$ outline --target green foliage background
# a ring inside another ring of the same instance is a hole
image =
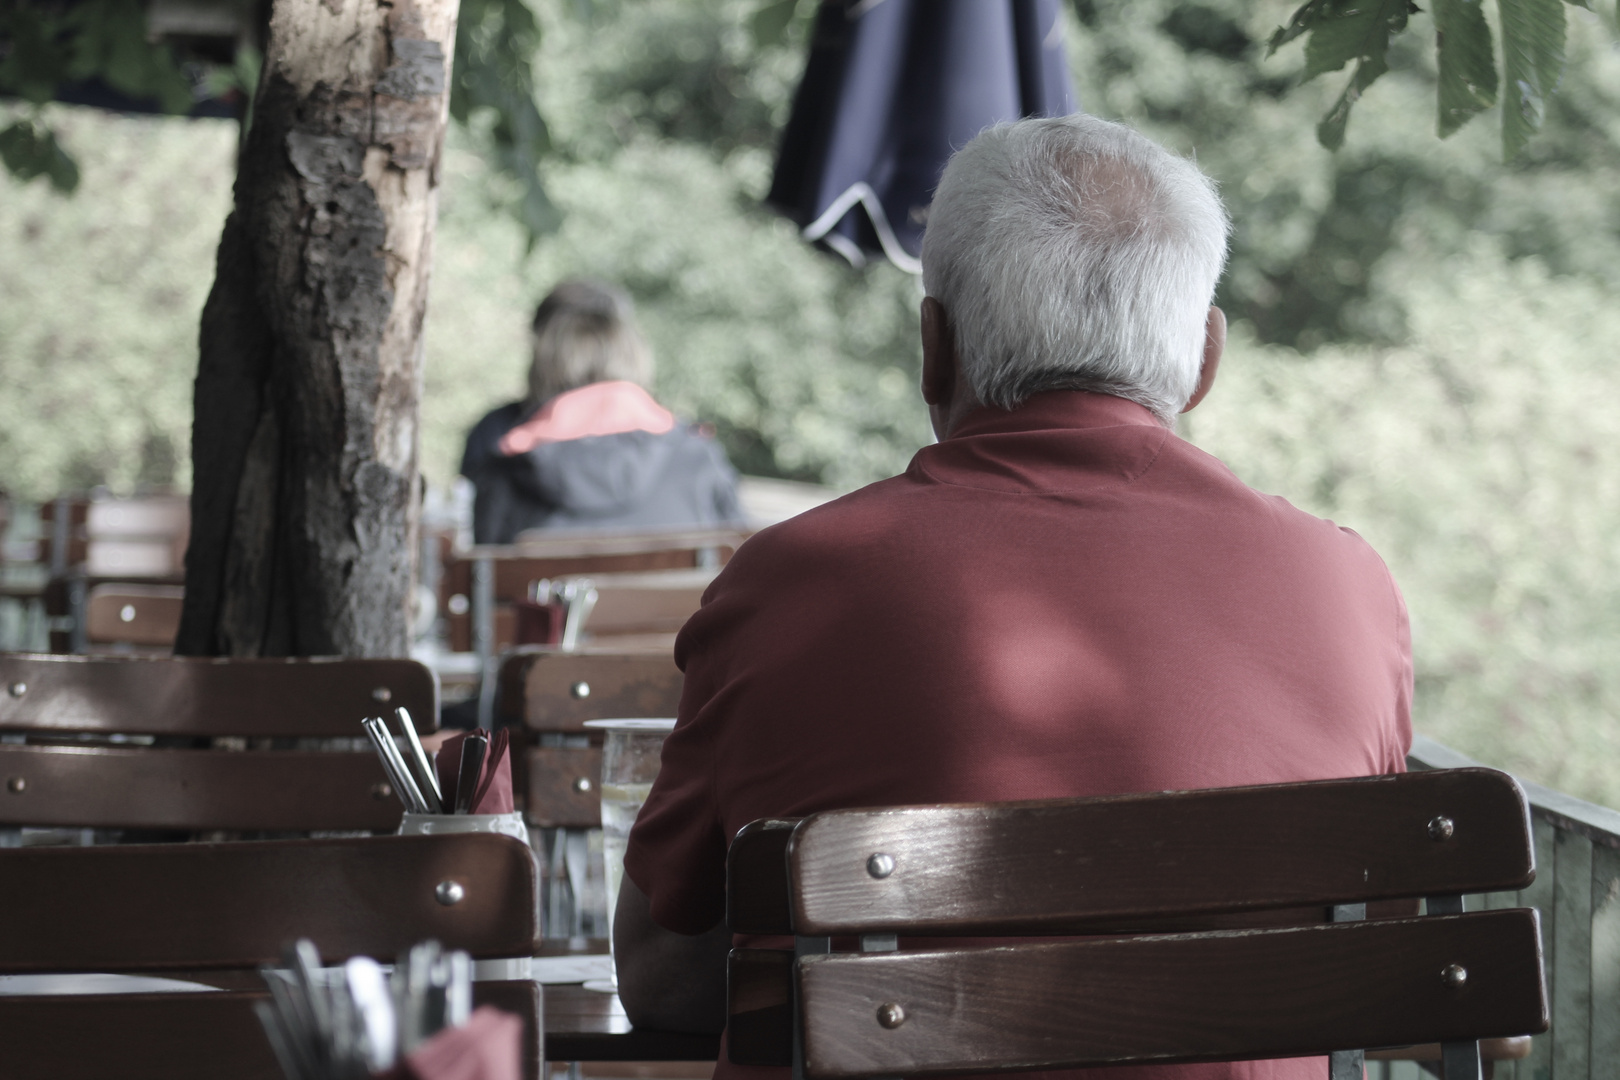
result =
[[[1237,320],[1219,388],[1183,429],[1250,482],[1361,531],[1389,561],[1413,611],[1419,682],[1418,727],[1461,750],[1584,796],[1620,805],[1620,723],[1620,459],[1616,458],[1620,265],[1620,60],[1607,22],[1570,11],[1569,68],[1541,133],[1506,167],[1494,124],[1475,122],[1442,143],[1433,132],[1437,71],[1425,12],[1391,46],[1388,71],[1358,102],[1336,155],[1316,145],[1316,125],[1343,85],[1299,81],[1301,49],[1264,58],[1265,38],[1292,13],[1290,2],[1086,0],[1070,27],[1070,56],[1087,110],[1127,120],[1197,160],[1219,180],[1238,227],[1221,301]],[[476,108],[447,147],[427,351],[422,462],[432,484],[450,482],[465,429],[485,410],[521,394],[531,306],[559,276],[593,273],[628,285],[659,357],[658,393],[688,417],[713,422],[743,470],[851,486],[898,471],[929,434],[916,394],[915,281],[884,265],[857,272],[803,245],[791,226],[758,208],[801,63],[808,1],[766,42],[755,34],[782,2],[710,0],[534,0],[540,44],[534,71],[550,149],[540,179],[563,224],[536,245],[510,209],[532,196],[497,153],[502,136]],[[186,482],[196,321],[212,275],[212,249],[228,205],[235,129],[221,122],[117,118],[56,107],[47,117],[83,170],[75,197],[0,176],[0,484],[27,498],[103,482],[118,490]]]

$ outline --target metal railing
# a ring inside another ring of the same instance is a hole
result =
[[[1540,912],[1547,983],[1551,1010],[1551,1030],[1534,1038],[1528,1058],[1495,1063],[1495,1080],[1607,1080],[1620,1077],[1620,813],[1521,779],[1531,804],[1537,868],[1536,881],[1526,890],[1466,898],[1469,910],[1535,906]],[[1433,740],[1417,735],[1407,762],[1412,769],[1458,768],[1481,764]],[[1412,1062],[1369,1063],[1368,1080],[1428,1080]]]

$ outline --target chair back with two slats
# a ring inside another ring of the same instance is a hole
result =
[[[423,731],[437,727],[437,685],[431,670],[410,660],[268,660],[73,656],[0,654],[0,731],[24,736],[26,743],[0,743],[0,824],[19,826],[135,828],[190,830],[393,830],[402,810],[363,734],[359,720],[405,706]],[[221,749],[219,739],[240,747],[248,740],[323,740],[355,740],[353,749]]]
[[[492,650],[498,652],[515,644],[516,619],[513,603],[527,596],[532,581],[583,576],[678,571],[723,566],[749,534],[738,529],[680,529],[598,534],[529,534],[512,545],[479,545],[448,557],[440,581],[441,601],[446,607],[451,648],[456,651],[474,650],[478,623],[482,622]]]
[[[79,972],[169,972],[235,986],[253,986],[252,968],[279,961],[284,944],[302,936],[312,939],[327,964],[364,954],[386,962],[427,938],[483,958],[530,957],[537,938],[537,870],[526,844],[494,833],[435,836],[0,850],[0,974]],[[253,991],[30,996],[0,993],[0,1037],[8,1080],[116,1076],[130,1078],[278,1077],[275,1060],[251,1010],[266,992]],[[539,997],[534,982],[475,982],[475,1000],[494,1002],[522,1016],[528,1029],[526,1076],[539,1076]]]
[[[583,726],[588,719],[674,717],[683,685],[683,675],[667,654],[603,652],[567,653],[545,648],[525,648],[507,655],[501,670],[501,700],[507,723],[522,724],[534,743],[525,753],[528,822],[539,827],[592,828],[600,826],[601,739]]]
[[[743,949],[733,953],[730,1047],[738,1063],[795,1065],[806,1077],[892,1076],[1331,1054],[1332,1075],[1360,1075],[1359,1048],[1441,1041],[1449,1080],[1479,1074],[1477,1039],[1542,1032],[1547,1020],[1536,913],[1525,909],[1462,914],[1462,894],[1521,888],[1535,876],[1527,803],[1507,774],[1473,769],[1354,780],[1024,803],[833,811],[798,820],[756,822],[737,836],[728,865],[728,921],[736,933],[796,935],[798,957]],[[986,949],[950,947],[894,952],[898,936],[1087,936]],[[1385,918],[1405,899],[1427,897],[1428,916]],[[831,953],[834,936],[859,936],[862,953]]]
[[[525,795],[525,814],[530,825],[541,830],[546,866],[545,888],[548,936],[573,938],[584,933],[586,882],[592,860],[588,852],[586,830],[601,826],[602,734],[585,728],[586,720],[675,716],[684,677],[667,653],[572,652],[530,647],[508,653],[500,672],[502,704],[506,723],[523,726],[526,748],[519,760],[522,768],[514,780]]]

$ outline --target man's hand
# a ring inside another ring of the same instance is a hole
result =
[[[667,931],[652,921],[648,898],[626,874],[622,880],[614,920],[614,947],[621,1003],[634,1026],[670,1031],[719,1033],[726,1024],[726,958],[733,937],[723,922],[701,935],[689,936]]]

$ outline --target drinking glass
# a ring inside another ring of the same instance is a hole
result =
[[[641,807],[646,800],[659,770],[663,740],[676,723],[673,718],[653,719],[608,719],[587,721],[585,726],[605,731],[601,785],[604,867],[607,913],[607,927],[611,956],[614,916],[623,873],[624,859],[630,830]],[[612,981],[603,987],[588,983],[587,987],[610,990],[616,989],[616,966],[612,966]]]

